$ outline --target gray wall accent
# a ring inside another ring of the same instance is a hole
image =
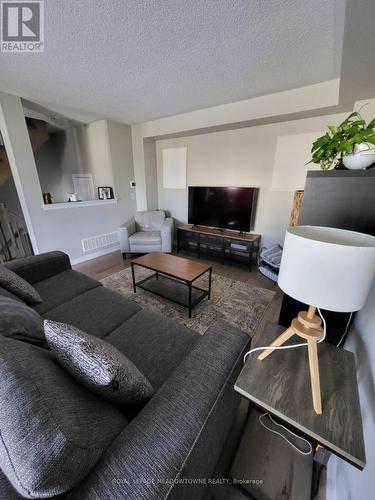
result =
[[[123,221],[126,221],[126,214],[133,215],[136,210],[136,205],[135,190],[130,187],[130,181],[134,179],[133,154],[132,149],[131,128],[117,122],[107,121],[108,128],[109,148],[112,166],[115,194],[119,199],[124,210]]]
[[[60,199],[54,201],[68,201],[68,193],[74,192],[72,174],[81,173],[82,169],[80,167],[78,154],[79,150],[77,146],[76,136],[74,127],[72,127],[53,135],[52,139],[52,143],[55,149],[55,154],[57,163],[56,165],[56,169],[60,170]]]
[[[108,147],[108,133],[105,120],[87,126],[71,127],[56,133],[51,134],[47,141],[34,155],[42,192],[50,192],[54,203],[68,201],[70,193],[74,192],[72,174],[91,173],[93,177],[96,199],[97,195],[96,186],[101,185],[108,185],[113,187],[112,166],[108,158],[109,154]],[[102,182],[103,174],[105,180]],[[103,147],[99,147],[101,142]],[[100,148],[100,153],[96,150]]]
[[[151,139],[144,139],[144,152],[146,180],[147,206],[147,210],[152,210],[163,207],[158,207],[157,165],[156,150],[156,144],[155,140]]]
[[[355,354],[364,433],[367,462],[365,469],[361,471],[332,455],[328,463],[327,488],[327,500],[363,500],[373,498],[375,487],[375,411],[375,343],[374,339],[375,329],[375,281],[365,306],[357,315],[354,326],[349,335],[344,347]]]
[[[49,139],[41,146],[39,150],[34,153],[35,161],[42,192],[49,192],[53,198],[53,202],[58,202],[65,201],[62,195],[62,171],[58,159],[58,154],[60,150],[58,145],[60,137],[65,135],[65,132],[61,132],[56,134],[50,135]]]

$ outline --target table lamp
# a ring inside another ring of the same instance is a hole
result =
[[[320,317],[316,313],[316,308],[339,312],[352,312],[360,310],[364,305],[375,276],[375,237],[357,232],[333,228],[312,226],[296,226],[288,229],[286,233],[278,281],[279,287],[292,298],[309,305],[308,311],[302,311],[292,322],[290,327],[284,332],[266,349],[258,356],[261,361],[295,334],[307,341],[313,405],[316,414],[322,413],[317,344],[323,337],[323,330]]]

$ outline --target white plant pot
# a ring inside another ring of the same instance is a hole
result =
[[[375,153],[373,154],[351,154],[343,156],[342,160],[345,167],[352,170],[358,170],[366,168],[373,164],[375,161]]]
[[[346,168],[354,170],[358,170],[366,168],[373,164],[375,161],[375,152],[374,145],[367,143],[363,143],[354,146],[354,154],[343,155],[342,159],[343,163]]]

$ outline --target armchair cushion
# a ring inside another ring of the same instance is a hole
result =
[[[138,245],[161,245],[161,238],[160,231],[145,231],[141,232],[137,232],[130,236],[129,239],[130,246],[131,248]]]
[[[136,225],[134,217],[132,217],[122,225],[119,227],[118,231],[120,246],[121,251],[124,253],[126,252],[130,252],[129,237],[136,232]]]
[[[130,253],[146,253],[158,251],[165,252],[172,252],[173,228],[174,225],[173,218],[165,218],[165,212],[161,210],[145,211],[137,212],[134,218],[129,219],[126,223],[119,227],[119,238],[121,251],[123,254]]]
[[[153,211],[140,211],[136,213],[135,218],[137,231],[159,231],[165,219],[165,215],[164,211],[160,210]]]
[[[161,247],[162,252],[171,252],[172,250],[173,235],[174,227],[174,222],[173,218],[165,218],[163,225],[161,227],[160,232],[161,236],[162,248]]]

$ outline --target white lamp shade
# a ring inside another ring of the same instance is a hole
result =
[[[287,230],[284,245],[279,275],[278,284],[282,290],[293,298],[307,304],[331,311],[342,312],[358,311],[364,306],[366,299],[375,277],[375,237],[361,233],[333,228],[310,226],[295,226]]]

